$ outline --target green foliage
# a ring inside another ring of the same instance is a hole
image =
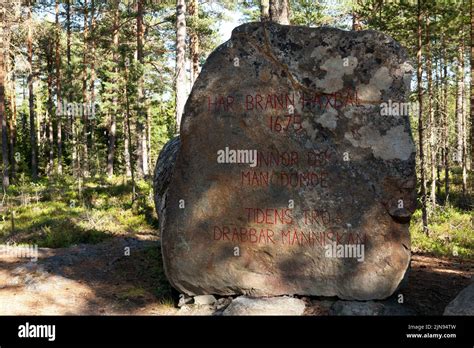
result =
[[[157,223],[154,211],[150,183],[141,180],[137,186],[137,198],[132,206],[132,190],[130,182],[124,182],[122,177],[99,180],[88,180],[79,189],[71,177],[64,176],[51,182],[42,181],[35,183],[9,187],[6,205],[0,216],[0,242],[31,243],[37,244],[41,247],[57,248],[82,243],[96,243],[110,237],[118,235],[155,234],[157,230]]]
[[[441,256],[458,256],[468,258],[474,257],[474,231],[473,227],[474,217],[474,211],[466,212],[448,205],[447,207],[438,207],[433,213],[429,226],[429,236],[422,232],[421,211],[417,210],[414,214],[410,228],[412,239],[412,250],[415,252],[426,252]]]

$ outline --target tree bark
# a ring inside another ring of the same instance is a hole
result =
[[[9,132],[10,130],[9,138],[10,150],[11,172],[11,176],[12,180],[15,178],[17,162],[16,164],[16,146],[17,124],[17,115],[16,92],[16,79],[14,61],[14,57],[11,57],[9,60],[11,64],[12,77],[10,81],[10,100],[11,118],[9,124]]]
[[[144,80],[143,76],[144,60],[143,46],[144,38],[144,26],[143,21],[144,13],[143,0],[137,0],[136,34],[137,48],[136,56],[140,67],[140,76],[139,76],[137,92],[138,102],[136,124],[138,147],[137,145],[138,155],[138,171],[137,175],[140,177],[146,177],[149,173],[148,167],[147,146],[147,140],[146,130],[144,123],[146,124],[146,111],[144,107]]]
[[[290,5],[288,0],[270,0],[270,6],[269,10],[270,16],[270,21],[285,25],[289,25],[290,23]]]
[[[126,112],[126,120],[125,125],[126,123],[127,132],[125,135],[128,139],[127,143],[128,147],[128,151],[130,164],[130,171],[132,183],[132,204],[134,203],[136,194],[135,181],[135,166],[133,156],[131,131],[130,118],[130,106],[129,101],[128,84],[129,76],[128,67],[126,67],[125,72],[125,88]]]
[[[5,63],[4,58],[6,47],[4,47],[4,43],[6,40],[5,28],[7,24],[4,21],[3,15],[0,15],[0,81],[0,121],[2,128],[2,151],[3,173],[2,185],[4,190],[8,189],[9,183],[9,167],[8,148],[7,125],[6,121],[7,117],[5,111]]]
[[[115,150],[116,136],[116,107],[118,102],[116,93],[115,92],[112,101],[113,108],[110,117],[108,139],[107,169],[107,177],[112,177],[114,173]],[[118,1],[114,1],[114,6],[113,34],[112,42],[113,40],[113,49],[112,60],[117,63],[118,59],[119,35],[119,7]],[[118,85],[118,66],[119,65],[115,64],[114,71],[114,85]]]
[[[470,66],[470,103],[470,147],[471,151],[470,155],[470,159],[471,171],[474,167],[474,80],[473,82],[474,76],[474,7],[473,0],[471,0],[470,3],[471,25],[470,31],[471,41],[471,45]],[[474,183],[471,187],[471,189],[474,189]],[[474,178],[474,175],[471,177]]]
[[[53,125],[53,113],[54,115],[53,106],[53,67],[52,56],[53,50],[51,41],[48,41],[47,48],[47,94],[47,127],[48,149],[48,155],[47,175],[51,176],[54,166],[54,148]]]
[[[450,164],[449,159],[450,155],[449,142],[449,128],[448,105],[448,96],[447,67],[447,63],[446,48],[444,38],[443,41],[443,71],[442,75],[443,95],[442,101],[443,101],[442,109],[443,117],[443,123],[442,127],[443,137],[444,159],[445,181],[445,205],[449,200],[450,181],[449,174],[449,166]]]
[[[262,22],[269,21],[270,19],[270,0],[261,0],[260,3],[260,18]]]
[[[5,17],[4,19],[6,8],[2,7],[0,13],[0,122],[2,125],[2,150],[3,172],[3,180],[2,178],[3,189],[6,190],[10,184],[9,171],[8,142],[7,116],[5,112],[5,57],[8,53],[9,49],[5,43],[9,41],[7,40],[8,23]]]
[[[29,68],[29,72],[27,80],[29,95],[29,111],[30,133],[31,159],[31,174],[34,181],[38,179],[38,159],[37,155],[38,151],[37,146],[36,123],[35,111],[34,102],[34,85],[33,50],[32,18],[31,13],[31,3],[28,7],[28,23],[27,46]]]
[[[84,25],[83,40],[83,50],[82,85],[82,93],[83,107],[89,104],[89,97],[87,85],[88,79],[87,69],[88,55],[88,1],[84,0],[84,16],[83,20]],[[80,168],[78,171],[86,177],[90,176],[89,175],[89,169],[88,146],[89,143],[88,138],[88,118],[87,113],[83,112],[83,124],[82,157],[82,172]]]
[[[426,18],[426,62],[428,90],[428,100],[429,130],[430,142],[429,140],[430,149],[429,154],[431,178],[430,197],[431,206],[434,207],[436,206],[436,142],[435,131],[436,131],[434,118],[433,101],[432,67],[431,44],[429,14]]]
[[[463,124],[464,114],[463,105],[464,83],[464,75],[463,77],[464,66],[463,47],[462,43],[463,39],[461,37],[461,42],[458,48],[457,66],[456,81],[456,104],[455,108],[456,118],[456,151],[455,162],[461,166],[462,166],[463,162],[463,145],[464,131]]]
[[[190,34],[190,53],[192,66],[191,69],[191,86],[193,85],[199,73],[199,56],[200,52],[199,43],[199,37],[195,27]],[[195,24],[197,21],[199,16],[198,1],[196,0],[190,0],[189,3],[188,12],[191,17],[193,17]]]
[[[426,188],[427,186],[425,172],[424,144],[423,123],[423,115],[422,108],[423,102],[422,79],[422,19],[421,0],[417,0],[417,79],[418,111],[418,127],[419,145],[420,167],[421,193],[423,231],[428,235],[428,228],[426,204],[427,201],[426,196]]]
[[[175,92],[175,101],[176,109],[175,113],[177,130],[179,131],[186,98],[186,76],[185,61],[186,41],[185,43],[186,35],[186,9],[185,0],[176,0],[176,12],[177,16],[176,27],[176,64],[175,69],[176,73]]]
[[[55,60],[56,70],[56,81],[57,103],[57,135],[58,157],[58,163],[57,168],[58,174],[62,174],[62,146],[63,148],[62,139],[62,119],[63,115],[62,104],[61,76],[60,44],[60,35],[61,29],[59,23],[59,0],[56,0],[55,4],[56,30]]]
[[[95,136],[96,122],[95,114],[91,114],[95,109],[96,93],[95,89],[96,71],[95,64],[96,54],[95,29],[96,25],[95,4],[95,0],[91,0],[91,9],[90,13],[91,19],[89,41],[90,39],[90,55],[89,59],[90,63],[90,80],[89,84],[90,98],[90,104],[88,108],[91,112],[87,117],[91,117],[89,133],[91,135],[87,137],[88,143],[88,148],[91,149],[92,155],[95,159],[93,161],[89,161],[90,170],[93,175],[95,175],[98,169],[99,165],[98,152],[96,146]]]

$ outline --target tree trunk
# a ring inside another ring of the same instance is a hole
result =
[[[463,155],[464,137],[465,130],[464,129],[464,107],[463,103],[464,87],[464,78],[463,74],[464,70],[463,41],[462,32],[461,34],[461,41],[458,47],[457,67],[456,80],[456,104],[455,108],[456,120],[456,154],[454,158],[455,162],[463,168],[464,160],[465,160]],[[462,182],[463,194],[465,194],[464,179]]]
[[[200,52],[199,43],[199,37],[195,27],[190,34],[190,53],[192,65],[191,70],[191,86],[193,85],[199,73],[199,56]],[[189,3],[188,12],[190,16],[194,18],[194,23],[198,23],[197,22],[199,16],[198,1],[196,0],[190,0]]]
[[[426,46],[426,62],[428,89],[428,106],[429,124],[428,126],[430,139],[429,143],[430,147],[429,155],[430,153],[430,159],[431,185],[430,196],[431,206],[434,208],[436,205],[436,147],[435,126],[433,104],[433,94],[432,71],[431,41],[430,32],[430,25],[429,16],[426,16],[426,39],[427,37]]]
[[[146,150],[147,152],[148,168],[153,168],[153,165],[151,161],[151,131],[152,127],[151,122],[150,108],[149,104],[147,104],[146,111],[147,118],[146,119],[147,143],[147,148]]]
[[[464,131],[463,133],[462,160],[462,186],[463,196],[466,197],[467,193],[467,184],[468,174],[467,165],[468,161],[467,154],[467,140],[468,136],[467,131],[467,119],[466,104],[465,104],[467,99],[464,93],[462,97],[463,120],[462,127]],[[464,48],[463,51],[464,53]]]
[[[71,58],[71,6],[70,1],[72,0],[66,0],[66,32],[67,30],[66,43],[67,48],[66,51],[67,59],[67,63],[68,67],[70,66]]]
[[[127,144],[129,145],[127,149],[129,154],[130,168],[132,184],[132,204],[134,203],[136,194],[135,181],[135,166],[133,156],[131,132],[130,119],[130,106],[129,102],[128,83],[129,78],[128,67],[126,67],[125,74],[125,88],[126,112],[126,124],[127,132],[125,135],[126,138],[128,138]]]
[[[362,29],[362,25],[360,19],[360,15],[356,12],[358,11],[353,10],[352,15],[352,30],[357,31],[361,31]]]
[[[462,169],[462,187],[463,197],[466,197],[467,189],[467,179],[466,136],[467,131],[466,129],[465,96],[464,69],[464,52],[465,48],[464,39],[464,30],[461,31],[461,41],[458,50],[458,90],[456,110],[457,119],[458,143],[458,159]]]
[[[16,171],[16,149],[17,137],[16,139],[17,133],[17,114],[16,91],[16,77],[15,73],[12,74],[11,87],[12,94],[11,101],[11,108],[12,116],[10,124],[10,151],[13,157],[12,162],[12,173],[11,175],[14,179]],[[15,69],[15,67],[12,68]]]
[[[0,24],[0,122],[2,126],[2,150],[3,172],[3,178],[2,182],[4,191],[8,188],[9,184],[9,167],[8,148],[7,127],[5,109],[5,68],[4,53],[9,49],[3,46],[6,40],[5,35],[5,27],[4,19],[0,16],[1,19]]]
[[[67,0],[66,3],[66,45],[67,67],[67,81],[69,81],[68,86],[68,102],[72,101],[73,90],[71,84],[72,77],[71,56],[71,0]],[[78,151],[78,145],[77,141],[78,137],[76,124],[76,120],[74,115],[70,115],[67,119],[69,123],[71,131],[70,133],[70,137],[72,148],[71,158],[72,162],[72,172],[74,177],[78,177],[80,165],[79,160]],[[67,113],[64,111],[65,115]]]
[[[270,19],[270,0],[261,0],[260,3],[260,18],[262,22],[269,21]]]
[[[146,118],[146,111],[144,107],[144,80],[143,76],[144,60],[143,48],[144,36],[144,30],[143,17],[144,15],[143,0],[137,0],[136,34],[137,46],[137,52],[136,54],[137,60],[140,66],[140,76],[139,76],[137,92],[138,101],[136,125],[138,146],[137,145],[138,155],[138,177],[144,177],[149,174],[148,165],[147,149],[146,138],[147,140],[146,131],[143,118]]]
[[[443,101],[442,109],[443,117],[443,123],[442,127],[443,137],[444,159],[445,181],[445,205],[449,200],[449,191],[450,187],[449,176],[449,159],[450,155],[449,146],[449,128],[448,105],[448,99],[447,64],[448,66],[446,51],[445,41],[443,39],[443,71],[442,75],[443,95],[442,101]]]
[[[131,177],[132,175],[131,162],[131,158],[130,147],[129,138],[128,134],[130,134],[128,124],[129,126],[128,114],[126,113],[125,112],[123,125],[124,141],[124,151],[125,171],[126,177]]]
[[[59,0],[56,0],[55,5],[56,27],[56,37],[55,54],[56,76],[57,105],[57,134],[58,156],[58,167],[57,165],[58,174],[62,174],[62,119],[63,115],[62,104],[61,76],[60,44],[60,35],[61,29],[59,23]]]
[[[471,26],[470,30],[471,40],[471,48],[470,63],[470,67],[471,71],[470,72],[470,147],[471,151],[470,155],[470,159],[471,171],[474,167],[474,80],[473,82],[474,76],[474,5],[472,0],[470,2]],[[474,189],[474,183],[471,188]],[[471,177],[474,178],[474,175]]]
[[[175,91],[176,111],[175,111],[177,130],[179,131],[186,98],[186,76],[185,61],[186,41],[185,43],[186,35],[186,20],[185,16],[186,10],[185,0],[176,0],[176,7],[177,18],[176,25],[176,64],[175,68],[176,74]]]
[[[88,77],[87,71],[88,53],[88,1],[84,0],[84,18],[83,47],[82,88],[82,94],[83,106],[89,105],[89,97],[87,85]],[[89,170],[88,147],[88,118],[87,113],[83,112],[83,124],[82,157],[82,173],[85,177],[89,177]]]
[[[48,149],[49,157],[48,155],[47,175],[50,176],[52,175],[54,164],[54,149],[53,126],[53,113],[54,115],[53,106],[53,69],[52,54],[53,52],[51,40],[50,42],[49,40],[47,50],[47,92],[47,127]]]
[[[110,118],[108,137],[108,143],[107,166],[107,173],[108,177],[112,177],[114,173],[115,150],[116,136],[116,111],[115,107],[117,106],[118,102],[116,93],[114,93],[112,103],[113,107]],[[118,2],[114,2],[114,11],[113,34],[113,54],[112,59],[115,63],[118,61],[118,53],[117,55],[119,44],[119,15]],[[119,65],[115,64],[114,71],[114,85],[118,85],[117,75],[118,77],[118,66]],[[124,133],[125,138],[127,133]]]
[[[90,104],[87,109],[91,111],[91,114],[87,116],[87,118],[91,117],[91,121],[90,134],[87,138],[88,142],[88,147],[91,151],[94,160],[89,162],[90,169],[92,174],[95,175],[97,172],[99,164],[98,163],[98,152],[96,148],[95,137],[96,121],[95,114],[95,106],[96,96],[95,87],[96,73],[95,64],[96,54],[95,31],[96,24],[95,9],[95,1],[91,0],[91,7],[90,14],[91,18],[90,31],[90,54],[89,58],[90,64],[90,80],[89,84],[90,96]]]
[[[435,113],[436,117],[433,125],[434,129],[435,145],[436,176],[437,181],[436,188],[436,196],[439,197],[441,196],[441,187],[440,183],[441,173],[441,169],[443,161],[442,154],[443,150],[439,143],[441,138],[439,130],[439,125],[443,118],[442,116],[441,103],[442,94],[441,79],[441,61],[440,57],[436,57],[435,72],[436,85],[435,92],[436,90],[435,104]]]
[[[428,228],[426,204],[426,184],[425,169],[424,146],[423,121],[423,117],[422,106],[423,104],[422,77],[422,14],[420,0],[417,0],[417,38],[418,36],[417,45],[417,81],[418,107],[418,127],[419,145],[420,167],[421,192],[422,210],[422,215],[423,231],[428,235]]]
[[[289,25],[290,23],[290,9],[289,0],[270,0],[270,6],[269,10],[270,16],[270,21],[285,25]]]
[[[37,146],[36,121],[35,113],[34,100],[34,81],[33,56],[32,27],[31,5],[28,6],[28,23],[27,46],[29,68],[29,72],[27,80],[29,93],[29,111],[30,133],[31,159],[31,170],[32,178],[34,181],[38,179],[38,159],[37,155],[38,151]]]

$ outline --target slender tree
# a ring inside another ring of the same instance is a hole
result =
[[[425,172],[424,140],[423,119],[423,107],[422,66],[422,22],[423,18],[421,4],[421,0],[417,0],[417,84],[418,108],[418,128],[419,146],[420,168],[421,191],[422,215],[423,231],[428,235],[427,207],[426,190],[427,186]]]
[[[88,80],[88,51],[89,47],[88,42],[89,35],[88,12],[88,1],[84,0],[84,12],[83,23],[84,27],[83,36],[83,55],[82,78],[82,95],[83,105],[89,105]],[[88,147],[89,143],[88,138],[88,129],[89,121],[87,113],[83,112],[83,122],[82,129],[83,133],[82,146],[82,171],[80,171],[85,177],[89,177],[89,168]]]
[[[434,119],[433,96],[432,67],[431,41],[430,30],[430,17],[427,13],[426,20],[426,68],[428,96],[428,112],[429,138],[430,136],[429,145],[429,161],[430,167],[431,181],[430,200],[432,207],[436,206],[436,142],[435,131],[436,131]]]
[[[57,129],[58,163],[57,168],[58,174],[62,174],[62,159],[63,153],[62,130],[62,119],[63,115],[62,104],[61,74],[60,42],[60,34],[61,30],[59,20],[59,0],[56,0],[55,5],[56,42],[55,47],[55,57],[56,79],[56,86],[57,108]]]
[[[107,165],[107,173],[108,177],[112,177],[114,173],[114,168],[116,145],[116,108],[118,101],[117,95],[118,94],[114,93],[112,99],[112,110],[110,113],[110,117],[108,135],[108,142]],[[114,62],[118,62],[119,32],[119,2],[116,0],[112,2],[113,10],[113,19],[112,40],[113,44],[112,53],[112,59]],[[118,85],[118,66],[116,63],[113,68],[114,72],[113,79],[114,85]],[[128,152],[128,149],[125,150]]]
[[[190,50],[191,62],[192,66],[191,67],[191,86],[193,85],[199,73],[199,37],[196,28],[193,28],[190,32]],[[188,10],[189,16],[194,20],[195,27],[199,17],[198,0],[190,0],[189,3]]]
[[[2,129],[2,151],[3,173],[3,178],[2,182],[4,191],[9,185],[9,167],[7,125],[7,116],[5,112],[5,69],[6,71],[5,62],[5,56],[8,52],[8,48],[4,43],[9,41],[7,37],[9,34],[8,20],[6,17],[5,13],[7,9],[0,5],[0,121]]]
[[[185,63],[186,41],[186,9],[185,0],[177,0],[176,3],[176,56],[175,77],[176,81],[175,84],[176,118],[177,129],[179,130],[182,116],[186,99],[186,74]]]
[[[470,158],[471,166],[472,171],[474,168],[474,80],[474,20],[474,7],[473,0],[470,0],[470,14],[471,19],[470,24],[471,24],[470,29],[470,36],[471,41],[470,46],[471,51],[470,58],[470,148],[471,154]],[[474,189],[474,185],[471,185],[471,189]],[[471,177],[474,178],[474,175]]]
[[[28,13],[27,24],[28,28],[27,37],[27,51],[28,57],[29,71],[27,80],[29,93],[29,112],[30,134],[31,172],[33,180],[37,180],[38,176],[38,157],[36,125],[34,94],[34,79],[33,56],[33,22],[32,18],[31,1],[28,6]]]
[[[136,57],[139,67],[140,74],[138,79],[137,92],[137,114],[136,121],[137,139],[138,143],[137,147],[138,153],[138,171],[137,175],[141,177],[147,176],[149,173],[148,167],[147,146],[147,130],[144,124],[146,124],[146,111],[144,105],[144,80],[143,76],[144,60],[144,51],[143,53],[144,45],[144,11],[143,0],[136,0],[136,36],[137,46]],[[142,121],[145,117],[145,122]]]

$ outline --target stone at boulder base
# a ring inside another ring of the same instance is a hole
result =
[[[448,305],[445,309],[444,315],[453,315],[460,316],[464,315],[469,316],[474,316],[474,283],[472,283],[462,290]]]
[[[305,308],[305,302],[296,298],[284,297],[262,298],[253,298],[242,296],[233,300],[230,304],[224,311],[222,315],[226,316],[249,315],[287,315],[298,316],[303,315]]]
[[[194,297],[194,304],[199,305],[210,305],[214,304],[217,300],[216,299],[213,295],[199,295]]]
[[[382,33],[371,31],[350,32],[331,28],[312,28],[280,25],[273,23],[248,23],[234,29],[231,39],[216,49],[209,57],[194,85],[183,115],[179,140],[173,140],[159,159],[155,176],[155,197],[159,215],[165,273],[172,285],[181,292],[193,296],[206,294],[264,296],[297,295],[337,296],[342,299],[366,300],[387,298],[396,290],[404,276],[410,260],[409,220],[416,206],[415,148],[411,133],[407,103],[412,69],[404,49],[395,41]]]

